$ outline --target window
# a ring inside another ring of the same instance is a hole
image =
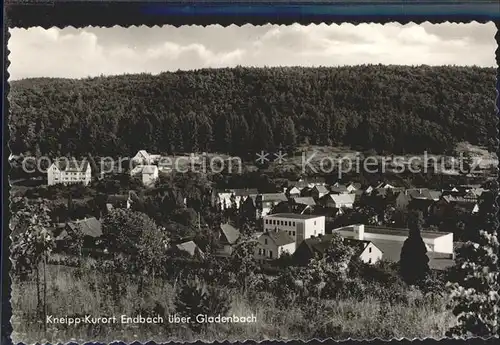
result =
[[[316,235],[316,230],[314,230],[314,235]]]
[[[258,253],[260,255],[262,255],[262,248],[259,248]]]
[[[265,239],[264,240],[265,245],[269,244],[268,243],[267,238]]]
[[[316,225],[316,219],[314,222],[314,225]]]
[[[372,259],[370,258],[368,261],[369,265],[370,264],[372,263]]]
[[[281,225],[283,226],[284,225],[284,221],[281,221]]]
[[[269,258],[273,258],[273,253],[270,249],[269,254]]]
[[[295,231],[292,232],[293,236],[295,236]]]
[[[293,223],[292,223],[294,227],[296,225],[294,221]]]
[[[372,248],[370,246],[369,248],[369,253],[373,252],[372,251]]]
[[[268,224],[268,219],[266,219],[265,222],[265,224]]]
[[[264,256],[266,255],[266,249],[262,249],[264,250],[262,251]]]

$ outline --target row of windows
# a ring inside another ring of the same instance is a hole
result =
[[[81,178],[71,177],[72,178],[68,177],[64,177],[58,178],[60,177],[54,177],[55,182],[56,181],[61,180],[67,181],[71,180],[73,181],[77,181],[81,180]]]
[[[273,254],[272,250],[267,251],[266,249],[259,248],[258,253],[260,255],[266,256],[267,255],[270,257],[268,258],[273,258]]]
[[[294,226],[297,224],[293,221],[288,221],[269,219],[265,219],[265,224],[275,225],[290,226]]]

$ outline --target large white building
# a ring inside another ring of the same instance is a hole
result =
[[[370,226],[361,225],[353,225],[335,229],[334,231],[340,234],[342,237],[347,238],[372,241],[384,253],[384,259],[392,261],[399,261],[400,254],[403,243],[408,238],[409,230],[402,228],[394,228]],[[454,258],[453,234],[444,232],[428,231],[421,231],[421,236],[427,248],[428,252],[443,254],[450,258]]]
[[[67,185],[68,184],[83,183],[81,184],[88,185],[91,181],[91,168],[89,162],[85,160],[81,161],[72,160],[68,159],[61,159],[56,161],[49,167],[47,171],[48,185],[63,184]]]
[[[276,230],[286,232],[290,237],[294,239],[297,246],[304,240],[311,237],[325,234],[325,216],[287,213],[270,214],[263,217],[263,223],[264,231],[274,231]]]

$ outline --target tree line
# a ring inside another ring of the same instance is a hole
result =
[[[305,68],[301,67],[208,69],[162,73],[158,75],[141,74],[79,79],[36,78],[10,82],[10,147],[12,152],[51,155],[85,155],[90,152],[100,156],[133,155],[140,149],[162,153],[189,152],[219,152],[242,155],[262,150],[293,149],[299,144],[344,145],[361,149],[369,148],[381,152],[406,153],[427,151],[440,153],[452,150],[457,142],[464,141],[493,148],[496,134],[494,110],[495,88],[495,72],[493,68],[366,65],[330,68]]]

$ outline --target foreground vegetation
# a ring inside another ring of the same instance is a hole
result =
[[[198,339],[209,340],[273,339],[320,338],[331,336],[337,339],[352,338],[364,339],[373,337],[390,338],[396,337],[421,338],[425,337],[438,338],[443,337],[447,329],[454,325],[455,319],[450,310],[446,309],[446,298],[437,294],[425,294],[420,290],[397,283],[390,287],[383,287],[378,283],[358,281],[356,285],[366,288],[362,293],[353,293],[353,287],[347,287],[334,298],[318,299],[311,296],[303,299],[290,292],[289,297],[280,297],[264,288],[259,288],[258,281],[266,278],[255,276],[256,285],[244,293],[236,286],[216,287],[226,297],[229,308],[228,314],[243,315],[255,314],[258,322],[246,324],[211,324],[206,327],[192,329],[186,325],[169,324],[147,325],[86,325],[78,326],[48,325],[46,333],[36,310],[37,300],[36,283],[33,278],[26,281],[15,280],[12,289],[13,324],[15,332],[12,337],[15,342],[32,343],[36,341],[54,343],[72,340],[82,342],[91,339],[108,342],[119,339],[128,342],[136,340],[143,342],[151,340],[159,342],[169,339],[187,341]],[[81,267],[75,268],[59,265],[49,265],[47,271],[48,287],[47,291],[48,315],[70,316],[90,314],[94,316],[129,315],[166,315],[180,312],[176,303],[179,298],[179,293],[185,285],[178,279],[154,279],[150,277],[140,284],[138,277],[124,274],[103,272],[92,260],[87,260]],[[138,294],[139,285],[143,286]]]

